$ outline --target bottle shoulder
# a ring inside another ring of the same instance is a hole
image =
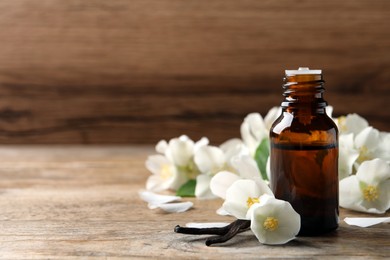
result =
[[[270,130],[270,138],[275,142],[283,142],[306,143],[319,143],[324,144],[333,143],[337,143],[338,137],[338,130],[336,125],[332,119],[325,114],[305,115],[295,115],[290,113],[284,112],[273,124]]]

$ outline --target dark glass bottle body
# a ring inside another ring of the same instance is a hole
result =
[[[270,141],[271,187],[276,197],[290,202],[293,207],[301,216],[301,227],[299,235],[318,235],[328,232],[337,228],[339,211],[338,204],[338,130],[332,119],[327,116],[325,109],[327,104],[323,97],[324,88],[322,74],[299,74],[297,75],[286,75],[284,82],[284,100],[282,104],[282,114],[274,123],[270,131]]]

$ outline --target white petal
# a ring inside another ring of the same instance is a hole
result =
[[[352,225],[362,227],[367,227],[375,225],[382,223],[390,223],[390,217],[369,218],[362,218],[348,217],[343,220],[349,225]]]
[[[206,223],[186,223],[185,227],[196,228],[212,228],[216,227],[218,228],[227,226],[231,223],[223,222],[210,222]]]
[[[341,207],[350,209],[359,210],[359,211],[364,210],[361,206],[358,206],[358,203],[362,201],[362,196],[361,191],[359,186],[359,182],[355,175],[353,175],[342,179],[339,183],[339,202]]]
[[[221,198],[225,199],[226,197],[226,192],[229,187],[236,181],[240,179],[241,178],[237,175],[233,173],[226,171],[221,171],[223,172],[219,172],[214,176],[213,176],[210,182],[210,188],[213,194]]]
[[[219,148],[214,146],[203,146],[196,152],[194,156],[194,160],[199,169],[202,173],[210,174],[214,174],[221,170],[222,170],[223,167],[225,163],[225,159],[223,151]]]
[[[161,155],[151,155],[150,157],[149,155],[145,163],[145,167],[151,172],[156,175],[160,175],[162,166],[165,165],[170,165],[172,164],[165,156]]]
[[[181,135],[178,139],[183,142],[191,141],[191,139],[186,135]]]
[[[150,208],[151,209],[159,208],[167,212],[172,213],[177,213],[184,212],[191,208],[193,205],[193,203],[191,202],[181,202],[179,203],[169,203],[157,205],[151,205]]]
[[[273,198],[269,198],[264,205],[256,205],[252,212],[251,219],[251,229],[261,243],[274,245],[279,244],[284,244],[291,240],[295,238],[298,233],[300,229],[300,216],[292,207],[288,202],[280,200]],[[272,231],[265,229],[264,224],[265,220],[269,217],[274,218],[278,220],[278,225],[276,229]]]
[[[246,116],[243,123],[241,125],[240,130],[242,139],[249,149],[252,156],[254,155],[257,148],[261,141],[264,137],[268,136],[268,130],[267,130],[265,125],[263,119],[259,113],[251,113]]]
[[[205,137],[202,137],[201,139],[194,144],[194,152],[195,152],[200,148],[209,144],[209,139]]]
[[[378,157],[385,160],[389,163],[390,163],[390,133],[388,132],[380,132],[380,137],[379,135],[380,141],[380,143],[377,152]]]
[[[255,160],[252,157],[244,155],[245,156],[238,156],[233,158],[232,160],[232,164],[237,170],[240,176],[245,179],[254,179],[260,177],[261,177],[261,175]]]
[[[204,174],[199,174],[196,179],[195,196],[199,199],[213,199],[217,197],[211,192],[210,187],[210,182],[212,177],[208,175]]]
[[[355,135],[357,134],[365,128],[369,126],[368,122],[362,117],[356,114],[349,114],[345,117],[341,117],[337,119],[337,122],[339,127],[340,133],[352,133]]]
[[[249,155],[249,150],[241,140],[242,139],[235,138],[227,141],[220,145],[220,149],[224,152],[225,156],[225,161],[230,165],[228,166],[232,165],[231,159],[232,160],[235,156],[244,155]]]
[[[340,135],[339,140],[339,162],[338,166],[339,170],[339,178],[340,180],[348,176],[352,173],[353,167],[353,166],[355,162],[359,156],[359,151],[354,148],[353,134],[351,133],[352,134]]]
[[[272,125],[276,120],[282,113],[282,111],[281,107],[274,107],[270,109],[267,114],[264,118],[264,123],[267,130],[271,130],[270,129]]]
[[[275,199],[275,197],[267,194],[264,194],[259,197],[259,203],[256,203],[254,204],[248,209],[246,217],[248,218],[246,219],[251,219],[253,212],[257,207],[260,207],[267,204],[269,199]]]
[[[230,214],[222,207],[221,207],[216,210],[216,214],[223,216],[229,216]]]
[[[155,192],[159,192],[164,190],[168,190],[170,187],[170,183],[167,182],[161,179],[160,176],[156,175],[152,175],[150,176],[149,176],[146,182],[146,189],[149,191]]]
[[[361,148],[364,147],[368,149],[369,150],[373,150],[377,149],[380,143],[379,132],[378,130],[373,128],[374,127],[368,127],[364,129],[361,132],[355,136],[355,144],[357,148]]]
[[[225,201],[223,205],[223,209],[231,215],[239,219],[248,219],[247,217],[247,213],[248,207],[243,203],[235,201]]]
[[[271,196],[274,197],[274,195],[272,191],[268,185],[267,182],[262,179],[263,178],[257,177],[259,178],[255,178],[254,180],[259,188],[261,192],[261,194],[266,194]]]
[[[221,144],[219,147],[225,152],[229,150],[233,149],[237,146],[239,146],[243,144],[242,140],[238,138],[234,138],[230,139]]]
[[[166,156],[172,160],[175,164],[176,165],[180,166],[184,166],[188,165],[189,162],[193,155],[194,144],[195,143],[186,136],[182,136],[179,138],[175,138],[170,140],[169,143],[169,150]]]
[[[377,185],[381,182],[385,180],[390,179],[390,167],[387,163],[386,161],[379,159],[374,159],[372,160],[363,162],[358,169],[356,175],[359,180],[365,182],[366,184],[373,185]]]
[[[155,149],[158,153],[165,154],[167,149],[168,149],[168,143],[164,140],[162,140],[158,142],[155,148]]]
[[[139,194],[140,198],[146,202],[147,202],[152,205],[157,205],[170,202],[177,201],[181,199],[181,197],[177,196],[164,195],[153,193],[155,192],[146,191],[142,190],[144,191],[139,191]]]

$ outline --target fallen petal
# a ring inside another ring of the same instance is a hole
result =
[[[229,216],[230,215],[229,212],[228,212],[222,207],[220,207],[220,208],[216,210],[216,212],[218,215],[225,216]]]
[[[349,225],[352,225],[362,227],[367,227],[375,225],[382,223],[390,223],[390,217],[369,218],[354,218],[348,217],[343,220]]]
[[[200,223],[196,223],[192,222],[194,223],[188,223],[187,222],[186,227],[195,228],[203,228],[224,227],[229,225],[231,223],[223,222],[216,222]]]
[[[191,208],[193,205],[193,203],[191,202],[180,202],[178,203],[169,203],[157,205],[148,205],[150,209],[154,209],[159,208],[167,212],[172,213],[177,213],[184,212]]]
[[[181,198],[180,196],[176,196],[166,195],[157,194],[153,192],[143,190],[138,192],[141,199],[147,202],[151,205],[158,205],[166,203],[180,200]]]

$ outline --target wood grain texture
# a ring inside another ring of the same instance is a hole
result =
[[[73,146],[28,146],[1,146],[0,151],[0,171],[1,175],[0,190],[0,259],[54,259],[95,257],[105,259],[128,258],[207,259],[314,258],[373,259],[390,257],[389,244],[390,231],[389,224],[382,224],[368,228],[361,228],[349,226],[342,222],[337,232],[318,237],[301,237],[283,246],[262,246],[250,232],[245,232],[223,245],[208,247],[204,245],[205,236],[200,237],[175,234],[172,229],[177,223],[182,225],[188,222],[231,221],[231,218],[216,215],[215,210],[221,206],[221,200],[194,200],[194,208],[187,212],[178,214],[165,214],[159,211],[149,210],[146,204],[138,198],[138,191],[143,188],[146,180],[150,173],[144,168],[144,161],[147,155],[152,154],[152,147],[139,146],[105,147],[91,146],[87,147]],[[341,209],[341,219],[347,216],[365,216],[365,215]]]
[[[210,1],[152,0],[117,1],[87,0],[2,0],[0,6],[0,143],[154,143],[162,138],[169,138],[185,133],[196,139],[206,134],[213,142],[219,143],[231,137],[239,136],[239,126],[246,114],[256,111],[265,114],[270,107],[280,104],[282,90],[280,86],[284,70],[304,66],[323,69],[327,83],[327,99],[335,108],[335,116],[355,112],[367,118],[372,125],[384,131],[390,131],[390,112],[386,105],[389,98],[390,64],[390,34],[388,28],[390,21],[390,2],[385,0],[312,1],[263,1],[247,0],[243,1],[223,0]]]

